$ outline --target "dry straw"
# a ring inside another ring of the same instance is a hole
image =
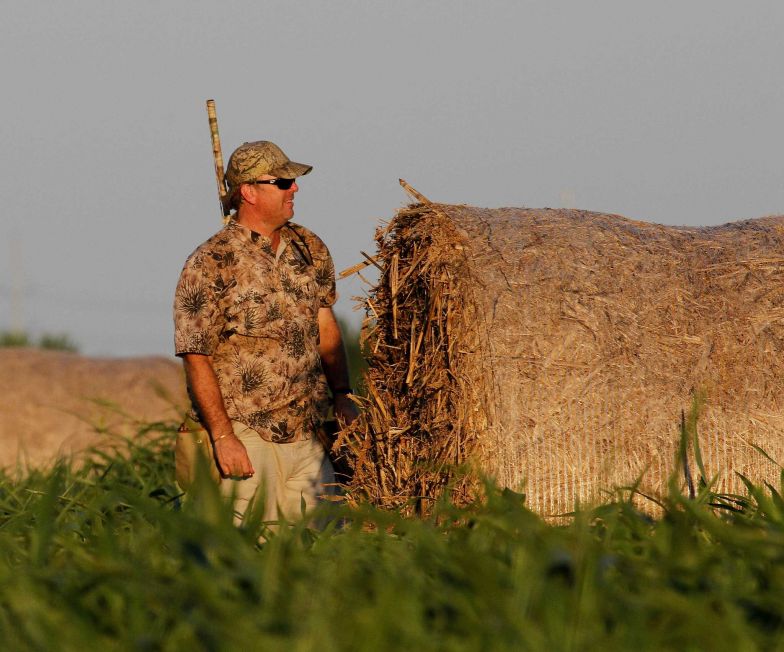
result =
[[[771,217],[706,228],[666,227],[587,211],[513,208],[491,209],[430,203],[419,195],[420,203],[401,210],[376,236],[381,277],[366,299],[369,364],[365,415],[343,439],[356,472],[351,491],[381,505],[420,508],[448,489],[457,502],[471,497],[475,483],[456,472],[460,466],[493,476],[503,486],[526,492],[529,506],[545,515],[564,514],[579,504],[602,499],[602,492],[631,484],[642,475],[641,490],[655,495],[664,491],[677,454],[681,411],[689,408],[696,391],[707,397],[697,426],[705,471],[720,492],[742,491],[738,472],[758,481],[778,479],[779,467],[756,450],[758,446],[779,462],[784,460],[784,217]]]

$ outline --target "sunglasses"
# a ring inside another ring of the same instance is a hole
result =
[[[255,185],[258,184],[265,184],[278,186],[277,187],[282,190],[287,190],[291,188],[295,181],[295,179],[291,178],[275,178],[277,179],[261,180],[257,180],[246,182],[246,183]]]

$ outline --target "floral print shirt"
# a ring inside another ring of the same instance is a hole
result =
[[[280,444],[308,439],[325,418],[329,404],[326,383],[318,350],[319,337],[318,314],[319,308],[332,306],[336,299],[334,266],[328,250],[322,241],[305,227],[290,222],[280,230],[281,244],[277,252],[273,252],[270,238],[252,231],[232,220],[219,232],[195,250],[186,261],[177,285],[174,307],[176,355],[191,353],[210,355],[228,416],[256,430],[263,439]],[[195,418],[200,416],[189,387]]]

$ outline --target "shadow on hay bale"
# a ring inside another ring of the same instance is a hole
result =
[[[756,444],[777,460],[784,459],[782,395],[784,388],[784,217],[771,217],[706,228],[669,227],[579,210],[489,209],[439,204],[418,204],[402,210],[376,236],[381,277],[366,299],[368,365],[366,411],[346,440],[356,472],[351,490],[387,507],[410,504],[418,497],[434,498],[448,489],[457,502],[470,498],[476,484],[454,472],[462,464],[495,478],[500,485],[525,492],[530,508],[547,515],[569,512],[576,504],[599,500],[603,491],[630,484],[643,474],[642,489],[655,495],[664,492],[677,454],[681,411],[690,407],[695,392],[704,392],[706,400],[697,429],[707,475],[717,476],[716,491],[743,492],[736,472],[758,481],[777,479],[780,469],[753,448]]]

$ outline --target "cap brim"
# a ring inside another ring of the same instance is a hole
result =
[[[313,166],[308,165],[291,161],[267,173],[273,176],[283,178],[296,178],[308,174],[313,168]]]

